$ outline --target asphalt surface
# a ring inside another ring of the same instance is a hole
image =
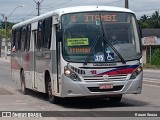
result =
[[[159,101],[160,99],[160,94],[156,94],[160,91],[160,87],[156,85],[153,85],[149,83],[145,85],[144,83],[143,86],[142,94],[138,95],[124,95],[120,104],[115,104],[109,103],[109,101],[105,99],[84,99],[78,98],[61,100],[63,102],[57,105],[53,104],[50,104],[43,94],[32,91],[27,95],[22,95],[19,88],[13,84],[12,83],[10,73],[9,63],[10,61],[8,56],[8,59],[2,58],[0,60],[4,62],[0,62],[0,93],[0,111],[53,111],[104,111],[159,111],[160,109]],[[130,118],[124,117],[123,118],[117,117],[116,118],[112,117],[108,118],[109,117],[94,117],[95,115],[91,113],[92,114],[89,115],[93,117],[75,117],[77,118],[69,117],[60,117],[52,118],[54,117],[42,118],[46,120],[52,119],[50,120],[98,120],[122,120],[120,119],[127,120],[159,120],[159,118],[141,118],[135,117]],[[159,72],[155,70],[144,70],[144,78],[145,77],[151,77],[150,75],[146,74],[148,72],[155,73],[155,75],[159,75]],[[33,118],[7,118],[6,120],[10,119],[13,120],[22,119],[22,120],[26,119],[33,120]],[[41,118],[37,118],[37,120],[41,120]],[[0,119],[4,120],[4,118],[0,118]]]

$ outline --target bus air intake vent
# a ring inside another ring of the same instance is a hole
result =
[[[85,75],[85,71],[83,70],[81,70],[72,66],[71,65],[71,69],[75,72],[82,75]]]

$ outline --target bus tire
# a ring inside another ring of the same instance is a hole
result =
[[[52,93],[52,88],[51,81],[49,81],[47,85],[47,89],[48,99],[50,103],[54,104],[58,103],[58,97],[54,96]]]
[[[109,97],[109,101],[112,103],[119,103],[121,101],[122,97],[122,95],[119,96]]]
[[[21,84],[21,90],[22,94],[26,95],[27,94],[27,90],[25,85],[25,81],[24,72],[22,69],[20,76]]]

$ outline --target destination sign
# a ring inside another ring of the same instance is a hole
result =
[[[69,48],[69,52],[72,54],[86,54],[90,53],[90,48],[86,47],[85,48],[81,48],[77,47],[78,48]]]
[[[81,22],[90,23],[96,22],[98,19],[99,21],[102,20],[104,22],[116,22],[117,20],[117,15],[113,14],[106,14],[102,15],[92,14],[83,14],[85,15],[81,15],[81,20],[82,18]],[[72,15],[70,19],[73,23],[78,22],[80,21],[76,19],[79,19],[79,16],[75,15]]]
[[[100,11],[97,11],[93,12],[86,12],[78,13],[66,14],[62,16],[62,24],[66,26],[66,25],[73,24],[93,24],[100,25],[101,21],[104,24],[118,23],[121,22],[128,22],[128,21],[132,15],[128,13],[122,12],[114,12]]]
[[[101,18],[101,20],[104,21],[109,22],[113,21],[117,21],[116,15],[111,15],[108,14],[104,15],[100,15],[102,16],[98,15],[84,15],[85,20],[84,18],[85,22],[95,22],[96,20],[100,20],[100,16]]]

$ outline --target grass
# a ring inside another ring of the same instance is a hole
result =
[[[152,65],[149,63],[145,64],[143,66],[144,69],[160,69],[160,66],[154,65]]]

